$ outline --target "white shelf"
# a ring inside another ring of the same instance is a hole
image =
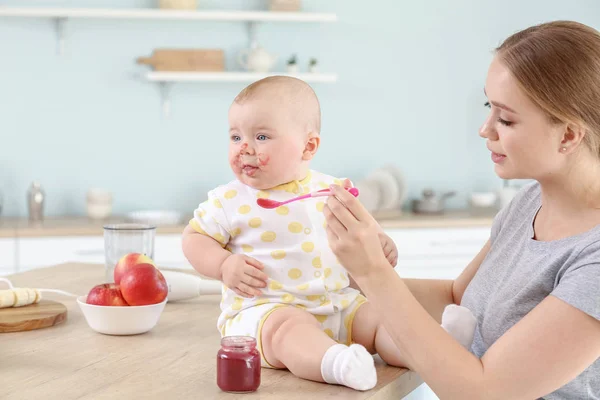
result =
[[[153,82],[173,83],[180,82],[253,82],[272,75],[283,75],[296,77],[310,83],[333,83],[337,81],[337,75],[333,74],[310,73],[300,74],[274,73],[258,73],[236,72],[222,72],[206,73],[184,72],[149,72],[146,76],[147,80]]]
[[[21,8],[0,6],[0,17],[58,18],[140,19],[163,20],[187,20],[210,21],[233,21],[256,22],[333,22],[337,21],[337,14],[327,13],[287,12],[253,11],[192,11],[149,9],[108,9],[86,8]]]
[[[268,76],[278,75],[291,76],[301,79],[309,83],[333,83],[337,81],[337,74],[308,73],[300,74],[276,73],[225,72],[214,72],[210,73],[199,72],[148,72],[144,77],[151,82],[158,83],[160,87],[163,115],[167,117],[170,115],[170,91],[174,83],[181,83],[239,82],[250,83],[259,80]]]

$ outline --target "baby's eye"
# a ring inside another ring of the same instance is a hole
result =
[[[266,135],[260,134],[258,135],[257,136],[257,140],[262,141],[267,140],[267,139]]]
[[[232,135],[231,138],[232,141],[235,142],[239,142],[241,140],[240,136],[236,135]]]

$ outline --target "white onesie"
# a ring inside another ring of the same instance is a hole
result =
[[[333,183],[341,184],[340,180],[315,171],[310,171],[307,177],[301,181],[295,181],[264,191],[254,189],[236,180],[208,192],[208,199],[196,209],[190,224],[198,232],[212,237],[232,253],[245,254],[256,259],[265,265],[264,273],[269,277],[267,288],[262,289],[264,295],[252,298],[243,298],[223,285],[222,312],[218,320],[217,326],[222,335],[249,335],[257,338],[260,346],[260,330],[267,317],[275,308],[290,305],[302,308],[316,316],[326,333],[336,340],[346,343],[351,343],[352,320],[357,309],[365,300],[358,291],[349,287],[348,275],[329,247],[323,210],[326,198],[310,198],[273,209],[264,209],[257,205],[257,198],[267,198],[282,201],[307,193],[327,188]]]

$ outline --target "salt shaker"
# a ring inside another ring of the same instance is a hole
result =
[[[34,181],[31,185],[28,192],[27,197],[28,201],[29,219],[32,221],[41,221],[43,218],[43,210],[45,198],[45,194],[41,187],[40,182]]]

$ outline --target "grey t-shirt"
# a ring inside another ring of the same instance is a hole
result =
[[[492,225],[490,250],[463,295],[462,304],[473,312],[477,319],[477,326],[471,351],[481,358],[490,346],[550,294],[595,318],[600,320],[600,224],[587,232],[558,240],[545,242],[534,240],[533,221],[541,205],[541,189],[537,182],[522,188],[509,205],[499,212]],[[546,395],[543,399],[600,399],[600,358],[573,380],[551,394]]]

